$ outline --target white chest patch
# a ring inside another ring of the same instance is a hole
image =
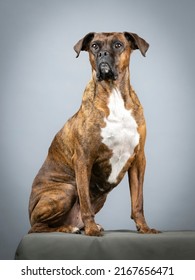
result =
[[[131,110],[127,110],[124,105],[124,102],[121,95],[120,91],[114,89],[111,94],[108,105],[110,112],[109,116],[105,119],[106,125],[101,131],[101,135],[103,139],[102,142],[110,149],[111,149],[113,153],[110,159],[111,173],[108,179],[108,183],[116,183],[117,177],[131,156],[133,155],[135,147],[139,144],[139,134],[137,130],[137,124],[135,120],[131,114]]]

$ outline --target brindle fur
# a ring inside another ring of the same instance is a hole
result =
[[[78,56],[81,50],[89,51],[89,57],[92,68],[92,78],[87,85],[83,95],[81,107],[77,113],[67,121],[63,128],[56,135],[49,149],[47,158],[34,180],[29,205],[29,212],[31,227],[29,233],[36,232],[77,232],[81,229],[85,230],[86,235],[100,236],[103,228],[95,223],[94,216],[103,206],[110,191],[119,184],[126,172],[128,172],[131,197],[131,204],[132,208],[131,217],[134,221],[139,232],[146,233],[156,233],[156,229],[150,229],[146,223],[143,211],[143,184],[146,161],[144,151],[144,147],[146,135],[146,125],[143,113],[143,109],[136,94],[130,85],[129,63],[130,55],[134,49],[139,49],[144,56],[149,46],[147,42],[134,33],[123,32],[125,33],[89,33],[76,44],[74,48]],[[111,171],[111,167],[109,162],[112,152],[106,145],[102,143],[101,130],[105,125],[104,119],[109,115],[108,100],[113,88],[118,88],[122,95],[126,109],[131,109],[133,116],[137,123],[140,137],[139,143],[135,149],[132,157],[130,157],[118,176],[116,183],[110,184],[107,180]],[[91,50],[91,43],[97,41],[102,42],[102,47],[112,53],[111,45],[115,39],[123,43],[125,49],[120,53],[114,53],[114,66],[117,73],[117,79],[97,81],[97,68],[96,57]]]

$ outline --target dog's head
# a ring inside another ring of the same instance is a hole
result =
[[[78,57],[81,51],[88,51],[92,69],[96,72],[96,76],[98,81],[107,80],[117,80],[120,73],[124,71],[125,68],[129,66],[129,61],[131,52],[138,48],[144,57],[150,45],[143,39],[136,34],[128,32],[118,33],[113,32],[111,33],[92,33],[88,33],[85,37],[78,41],[74,48],[76,52]]]

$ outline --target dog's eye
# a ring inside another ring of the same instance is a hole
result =
[[[116,49],[120,49],[122,47],[122,43],[118,42],[116,42],[115,44],[114,42],[114,46]]]
[[[97,43],[94,43],[91,45],[92,49],[96,50],[100,48],[99,47]]]

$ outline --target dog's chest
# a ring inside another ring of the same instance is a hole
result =
[[[110,159],[109,158],[109,163],[111,167],[111,172],[108,178],[108,182],[112,184],[112,183],[116,183],[118,176],[129,159],[133,156],[135,147],[139,144],[139,134],[137,130],[137,124],[134,118],[131,113],[131,110],[127,110],[124,105],[124,102],[121,95],[120,91],[114,88],[109,99],[108,107],[110,112],[108,117],[105,120],[106,126],[101,130],[102,142],[112,151],[112,155]]]

